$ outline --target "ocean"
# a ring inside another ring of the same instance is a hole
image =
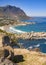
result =
[[[16,29],[20,31],[21,33],[21,31],[26,32],[33,32],[31,31],[38,32],[46,32],[46,17],[34,17],[30,20],[21,20],[24,22],[36,22],[36,24],[32,24],[31,26],[31,24],[24,26],[17,26],[15,27],[14,25],[14,31]],[[46,39],[42,39],[34,40],[27,40],[19,39],[19,43],[23,45],[24,47],[28,49],[31,48],[39,48],[41,52],[46,53]]]
[[[15,28],[22,31],[27,32],[32,32],[30,31],[39,32],[46,32],[46,18],[42,17],[34,17],[36,18],[32,18],[31,20],[21,20],[24,22],[36,22],[36,24],[31,24],[33,25],[29,24],[31,25],[21,26],[17,26],[13,28]]]
[[[39,39],[35,40],[37,39],[31,40],[29,40],[25,39],[27,40],[21,39],[19,39],[19,43],[25,48],[31,50],[29,49],[39,48],[40,50],[40,52],[45,53],[46,53],[46,39]]]

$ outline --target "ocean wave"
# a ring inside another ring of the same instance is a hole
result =
[[[34,46],[30,46],[29,48],[28,46],[28,49],[32,49],[33,47]]]
[[[40,44],[39,44],[32,46],[28,47],[28,49],[31,49],[35,47],[36,48],[40,46]]]
[[[9,29],[15,33],[25,33],[25,32],[17,29],[13,27],[9,27],[11,28]]]
[[[39,47],[41,45],[39,44],[35,45],[33,46],[35,47]]]
[[[44,43],[45,45],[46,43],[46,42]]]

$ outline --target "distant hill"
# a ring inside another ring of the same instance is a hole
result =
[[[0,17],[3,17],[13,19],[30,19],[30,17],[26,15],[24,11],[21,9],[15,6],[7,5],[8,6],[6,6],[1,7],[0,5]]]

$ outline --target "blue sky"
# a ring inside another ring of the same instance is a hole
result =
[[[46,16],[46,0],[0,0],[0,6],[11,5],[19,7],[25,11],[28,16]]]

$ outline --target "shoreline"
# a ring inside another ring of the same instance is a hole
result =
[[[15,22],[13,25],[9,24],[9,25],[0,26],[1,31],[2,30],[5,30],[6,32],[15,33],[13,32],[18,33],[27,33],[27,32],[20,30],[12,28],[15,26],[25,26],[31,24],[31,25],[36,23],[32,22],[19,22],[16,24]],[[10,32],[10,30],[11,30],[11,31]]]
[[[0,29],[5,31],[9,33],[13,33],[13,34],[16,34],[16,35],[18,38],[23,38],[23,39],[41,39],[43,38],[46,39],[46,32],[34,32],[34,31],[31,31],[31,32],[26,32],[21,30],[18,30],[18,29],[14,28],[14,26],[20,26],[23,25],[23,26],[28,25],[30,22],[28,23],[28,22],[24,23],[22,22],[21,24],[19,23],[18,24],[13,24],[12,26],[10,23],[9,25],[1,26]],[[19,35],[16,34],[17,32]],[[27,24],[26,23],[27,23]],[[31,24],[32,25],[32,24]]]
[[[25,32],[12,27],[10,27],[11,33],[13,30],[13,34],[14,32],[17,33],[27,33]]]
[[[0,29],[5,31],[9,33],[10,33],[16,34],[16,36],[19,38],[19,37],[25,39],[42,39],[42,38],[46,39],[46,32],[33,32],[35,31],[27,32],[16,29],[14,29],[12,25],[7,25],[9,26],[5,25],[7,26],[1,26]],[[16,33],[20,34],[18,35]]]
[[[15,34],[16,38],[20,38],[29,40],[36,39],[46,39],[46,32],[31,32],[29,33],[25,32],[27,33]],[[39,43],[38,45],[34,45],[35,47],[39,47]],[[44,54],[46,54],[46,53],[41,52]],[[20,32],[21,32],[23,31],[18,31]],[[15,30],[17,31],[19,30]],[[39,52],[40,52],[40,51],[39,50]]]

